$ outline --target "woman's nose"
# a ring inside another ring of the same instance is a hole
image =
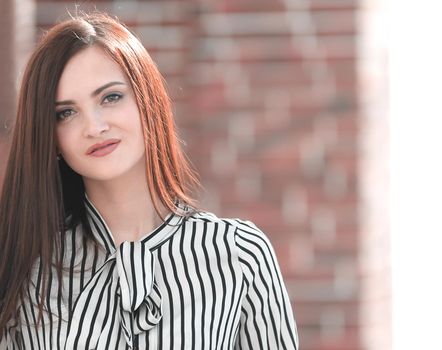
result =
[[[94,110],[96,111],[91,111],[86,114],[84,120],[85,120],[84,137],[95,137],[100,136],[103,132],[108,131],[110,127],[108,123],[100,111]]]

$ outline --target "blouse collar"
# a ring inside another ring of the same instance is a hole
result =
[[[172,212],[168,214],[160,225],[150,232],[144,235],[139,241],[143,243],[151,249],[154,249],[160,245],[174,234],[179,229],[188,209],[186,206],[178,205],[178,213],[174,213]],[[85,192],[85,205],[88,216],[88,218],[94,237],[101,246],[106,250],[108,254],[113,254],[116,250],[115,242],[111,233],[111,231],[103,217],[87,195]]]

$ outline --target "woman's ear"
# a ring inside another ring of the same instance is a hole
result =
[[[57,144],[56,147],[56,152],[57,158],[59,161],[62,157],[61,151],[59,147],[58,146]]]

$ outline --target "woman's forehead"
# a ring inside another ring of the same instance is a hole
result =
[[[62,73],[58,84],[56,96],[57,100],[70,99],[77,95],[89,94],[99,87],[112,81],[119,81],[127,83],[125,75],[119,65],[111,58],[106,54],[104,50],[96,46],[92,46],[81,51],[72,57],[67,63]]]

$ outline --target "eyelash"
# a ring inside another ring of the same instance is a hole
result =
[[[74,110],[70,108],[62,110],[56,112],[56,117],[57,121],[63,121],[63,120],[68,118],[73,114],[71,114],[67,116],[62,116],[67,112],[74,112]]]
[[[119,93],[110,93],[103,98],[102,102],[104,102],[110,97],[114,98],[105,103],[114,103],[122,99],[123,95]],[[113,99],[116,97],[117,97],[117,99]]]
[[[108,104],[112,104],[117,102],[123,98],[123,95],[119,93],[111,93],[107,95],[102,99],[102,103]],[[68,108],[56,112],[56,119],[59,121],[63,121],[63,120],[68,118],[73,115],[73,112],[75,112],[72,108]],[[67,116],[62,116],[67,112],[72,112]]]

